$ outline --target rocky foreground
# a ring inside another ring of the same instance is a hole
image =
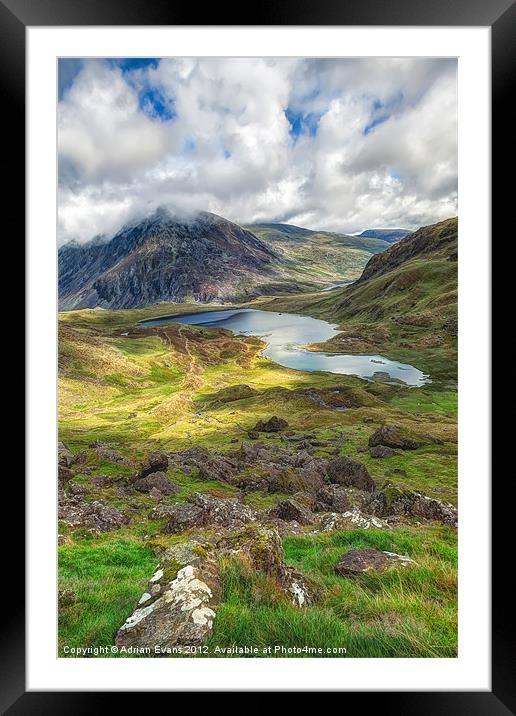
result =
[[[225,559],[237,557],[251,568],[270,577],[295,607],[303,608],[318,601],[318,585],[285,563],[282,544],[283,535],[327,533],[336,530],[371,529],[390,530],[400,525],[440,524],[457,527],[457,509],[452,505],[387,480],[378,485],[362,462],[340,454],[340,445],[329,440],[324,445],[335,457],[321,458],[312,453],[322,445],[311,433],[290,433],[287,421],[274,416],[258,422],[246,441],[233,450],[222,452],[200,447],[175,452],[155,451],[137,466],[111,445],[96,442],[91,446],[99,460],[133,468],[129,477],[88,476],[93,493],[75,479],[76,472],[92,472],[92,467],[81,467],[86,453],[73,453],[63,444],[59,443],[59,519],[66,528],[85,530],[93,535],[118,530],[140,521],[158,522],[162,536],[177,536],[178,542],[155,543],[156,569],[134,609],[117,631],[115,642],[118,646],[145,648],[159,644],[165,648],[183,645],[201,645],[208,639],[221,602],[220,567]],[[344,553],[334,569],[337,574],[349,580],[365,572],[381,572],[414,564],[408,556],[375,549],[359,549]],[[436,439],[426,435],[416,440],[396,425],[384,425],[373,432],[361,450],[378,460],[431,443]],[[230,499],[195,491],[182,503],[174,498],[181,489],[171,476],[180,473],[220,483],[237,490]],[[247,495],[256,492],[281,495],[274,507],[258,509],[245,503]],[[285,445],[267,444],[266,435],[281,432],[286,436]],[[137,497],[146,498],[147,512],[143,515]]]

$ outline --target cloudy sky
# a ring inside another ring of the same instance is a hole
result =
[[[84,242],[101,233],[111,237],[125,222],[149,214],[159,205],[181,214],[207,209],[239,223],[280,221],[317,229],[351,233],[374,227],[416,228],[457,214],[457,68],[455,59],[186,59],[60,60],[58,118],[59,179],[58,212],[59,244],[72,239]]]

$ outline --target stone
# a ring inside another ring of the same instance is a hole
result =
[[[342,556],[335,566],[335,572],[339,575],[345,577],[354,577],[370,572],[379,573],[396,566],[405,566],[416,563],[412,559],[406,556],[374,549],[355,549],[348,552]]]
[[[282,543],[279,533],[274,527],[254,524],[247,526],[242,530],[219,539],[215,547],[219,554],[235,557],[245,557],[255,569],[273,578],[285,593],[289,595],[293,605],[303,607],[313,603],[316,591],[314,585],[309,584],[305,576],[285,564]]]
[[[299,501],[294,498],[289,498],[278,503],[276,507],[269,512],[269,515],[288,522],[293,521],[306,525],[314,521],[314,515],[310,510]]]
[[[421,447],[424,443],[404,434],[399,426],[393,425],[384,425],[379,428],[370,436],[368,444],[370,448],[381,445],[395,449],[409,450],[413,450]]]
[[[159,471],[150,474],[145,477],[140,478],[134,482],[133,486],[135,490],[146,493],[150,493],[153,489],[158,491],[163,495],[167,496],[179,492],[180,490],[179,486],[171,482],[164,472]]]
[[[325,513],[322,515],[318,526],[320,531],[325,532],[337,530],[341,530],[368,529],[372,528],[379,529],[391,529],[390,525],[386,522],[372,515],[366,514],[355,508],[343,513]]]
[[[177,533],[191,528],[212,525],[223,527],[229,530],[238,529],[248,523],[256,520],[256,512],[236,499],[221,499],[205,494],[197,493],[190,497],[188,503],[167,506],[169,520],[165,528],[165,532]]]
[[[98,490],[105,488],[112,484],[112,480],[110,477],[102,475],[98,475],[91,478],[91,483],[94,488]]]
[[[372,493],[366,507],[372,514],[382,517],[396,515],[417,517],[430,521],[436,521],[457,528],[458,520],[457,508],[450,504],[427,496],[422,493],[388,483],[380,490]]]
[[[127,464],[128,462],[124,456],[119,452],[111,448],[105,447],[98,447],[95,449],[95,453],[98,460],[112,462],[120,464]]]
[[[398,453],[392,448],[388,447],[384,445],[377,445],[369,449],[369,454],[374,458],[379,459],[388,457],[396,455]]]
[[[322,512],[326,511],[337,512],[346,512],[350,507],[350,502],[348,494],[345,487],[337,484],[329,484],[321,488],[316,495],[317,500],[315,508],[315,511]]]
[[[367,469],[363,464],[344,456],[342,456],[330,462],[327,466],[327,477],[330,482],[355,487],[363,491],[372,492],[376,486]]]
[[[99,501],[88,502],[84,500],[83,495],[76,495],[71,497],[62,495],[59,500],[58,509],[58,518],[67,524],[72,527],[81,527],[100,532],[105,532],[118,529],[125,525],[129,521],[127,516],[115,508],[104,504]]]
[[[201,527],[206,525],[208,515],[199,507],[193,504],[186,503],[184,504],[171,505],[166,507],[166,515],[169,519],[164,529],[165,532],[172,533],[179,533],[195,527]],[[164,514],[155,510],[151,514],[151,518],[159,517]]]
[[[450,504],[427,496],[419,493],[411,509],[412,516],[420,517],[426,520],[439,522],[454,527],[458,527],[458,515],[456,507]]]
[[[149,456],[147,461],[142,466],[137,475],[137,479],[142,479],[153,473],[160,472],[164,472],[168,469],[169,461],[167,454],[159,451],[153,451]]]
[[[150,592],[146,591],[140,599],[139,605],[118,631],[115,638],[115,644],[120,647],[129,647],[150,648],[154,654],[155,647],[159,647],[162,651],[175,646],[182,645],[197,646],[203,644],[211,633],[216,614],[212,604],[214,600],[214,591],[212,586],[213,572],[191,565],[187,565],[178,570],[174,578],[162,584],[158,597],[153,601]]]
[[[58,464],[58,485],[63,486],[72,479],[73,475],[72,471],[69,468],[62,464]]]
[[[262,420],[258,421],[253,430],[257,432],[279,432],[287,428],[289,424],[285,419],[273,416],[265,421]]]
[[[74,455],[62,442],[58,442],[58,465],[67,468],[71,467],[74,462]]]

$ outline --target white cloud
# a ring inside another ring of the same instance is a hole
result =
[[[239,222],[282,220],[322,229],[353,232],[371,226],[400,226],[412,228],[453,215],[457,210],[456,63],[448,60],[396,59],[339,60],[242,59],[168,59],[150,67],[128,70],[103,61],[85,61],[59,104],[59,240],[86,240],[99,233],[112,234],[124,223],[161,205],[180,211],[210,210]],[[152,106],[155,96],[166,99],[173,117]]]

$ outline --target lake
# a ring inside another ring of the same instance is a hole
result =
[[[339,333],[336,326],[325,321],[306,316],[286,313],[278,313],[253,309],[229,309],[231,310],[210,311],[158,318],[141,321],[140,325],[162,325],[171,322],[190,325],[200,325],[227,329],[236,335],[260,336],[268,344],[262,355],[285,367],[303,371],[323,371],[337,374],[354,375],[365,379],[386,382],[400,381],[411,386],[419,386],[429,381],[428,377],[414,366],[391,360],[379,355],[359,355],[335,353],[317,352],[306,350],[303,346],[318,342],[325,341]]]

